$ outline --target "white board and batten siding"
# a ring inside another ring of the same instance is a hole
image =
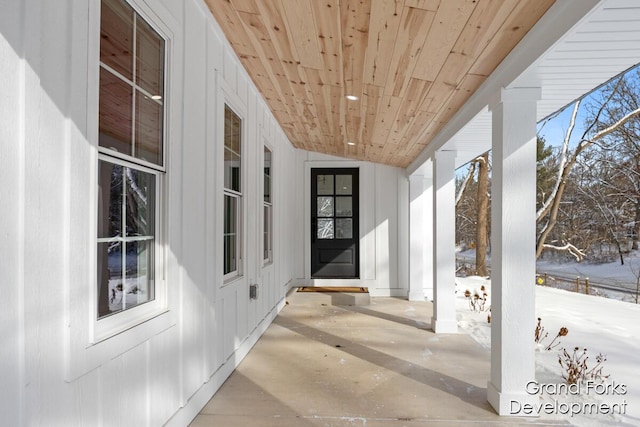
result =
[[[95,284],[95,242],[99,29],[100,1],[0,0],[0,189],[0,237],[0,280],[2,297],[0,410],[5,425],[90,426],[135,426],[186,425],[238,364],[283,305],[285,294],[293,282],[296,245],[292,226],[298,213],[295,191],[297,155],[201,0],[135,0],[130,3],[168,39],[167,93],[167,167],[163,214],[168,312],[101,342],[91,342],[90,294]],[[223,118],[225,102],[243,119],[243,204],[243,277],[225,284],[222,273],[223,183]],[[264,143],[273,153],[274,262],[264,266],[262,256],[262,181]],[[259,284],[258,299],[249,299],[249,284]]]

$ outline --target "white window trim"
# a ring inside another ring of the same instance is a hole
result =
[[[246,115],[241,113],[242,109],[237,108],[234,102],[226,96],[223,97],[221,120],[222,126],[222,170],[223,178],[222,182],[223,190],[223,197],[222,202],[223,212],[222,219],[223,225],[222,230],[223,240],[222,251],[223,255],[222,260],[223,286],[243,277],[244,273],[245,229],[245,200],[246,174],[245,168],[246,160],[246,139],[247,126]],[[224,138],[225,126],[225,111],[227,107],[241,120],[240,133],[240,191],[235,191],[225,187],[224,178],[224,152],[226,149]],[[224,250],[224,221],[226,213],[224,210],[224,196],[234,197],[237,201],[236,218],[237,229],[236,252],[236,258],[237,260],[236,269],[225,274],[224,271],[224,261],[226,254]]]
[[[243,229],[243,200],[242,193],[232,191],[225,188],[224,193],[224,197],[228,196],[234,198],[237,204],[236,209],[236,261],[236,269],[229,272],[223,275],[223,279],[225,283],[230,282],[238,278],[243,276],[243,256],[242,256],[244,248],[243,239],[244,234]],[[224,251],[224,243],[223,246],[223,259],[226,254]],[[226,214],[225,211],[223,214],[223,221]],[[224,199],[223,201],[223,209],[224,207]],[[223,229],[223,237],[224,235],[224,227]]]
[[[91,314],[93,321],[91,343],[99,342],[158,315],[167,310],[167,293],[165,263],[165,249],[163,228],[164,220],[164,187],[165,173],[156,169],[143,166],[131,161],[126,161],[103,154],[98,154],[98,161],[104,161],[122,166],[136,169],[155,176],[156,180],[155,196],[156,204],[155,210],[154,251],[154,279],[152,283],[154,287],[154,299],[140,304],[128,309],[100,318],[98,316],[97,303],[98,299],[97,288],[97,278],[92,289],[91,299],[93,303],[91,307]],[[99,194],[96,190],[95,203],[98,207]],[[99,169],[96,166],[96,187],[99,180],[97,174]],[[97,248],[98,240],[97,236],[93,247]],[[97,263],[97,252],[94,257]]]
[[[270,189],[270,202],[266,202],[264,199],[264,185],[262,185],[262,204],[263,208],[262,211],[263,219],[261,227],[262,229],[262,236],[264,237],[265,232],[264,227],[264,207],[268,206],[270,214],[269,223],[269,238],[270,244],[269,253],[267,258],[264,257],[265,250],[264,245],[264,238],[261,239],[262,255],[262,261],[263,267],[272,264],[274,261],[274,184],[274,151],[270,144],[265,141],[263,145],[262,156],[262,168],[264,168],[264,148],[269,149],[271,156],[271,164],[269,177]],[[261,172],[264,176],[264,171]]]
[[[158,165],[102,147],[97,143],[99,154],[97,159],[124,166],[134,168],[156,176],[155,239],[154,262],[154,300],[146,302],[126,310],[98,319],[97,304],[97,277],[92,290],[92,299],[93,303],[91,311],[93,322],[91,337],[93,343],[99,342],[127,329],[131,328],[167,310],[166,286],[164,265],[165,247],[163,243],[164,237],[162,233],[164,216],[162,212],[166,206],[164,202],[166,193],[164,189],[166,153],[167,149],[167,110],[166,106],[167,94],[167,82],[169,39],[154,23],[146,14],[142,13],[132,0],[122,0],[132,7],[136,14],[152,27],[164,41],[163,86],[164,99],[162,101],[163,111],[162,146],[162,164]],[[134,91],[138,88],[134,77],[133,85]],[[98,192],[96,192],[95,207],[98,202]],[[99,69],[106,67],[100,62]],[[96,174],[96,188],[99,181]],[[94,247],[97,252],[97,238]],[[117,72],[116,77],[123,79]],[[108,72],[115,71],[107,67]],[[93,258],[98,258],[95,252]],[[134,28],[137,21],[134,19]]]
[[[177,324],[177,317],[169,296],[169,287],[164,284],[166,292],[156,292],[166,298],[164,308],[148,313],[143,304],[130,313],[138,315],[138,321],[132,326],[125,324],[119,326],[119,331],[107,337],[95,337],[95,326],[97,315],[97,285],[96,281],[97,255],[98,160],[101,152],[98,142],[98,123],[100,56],[100,0],[91,2],[74,4],[72,12],[78,16],[88,16],[86,52],[79,51],[78,55],[87,55],[86,127],[91,148],[81,162],[87,162],[86,168],[78,169],[87,174],[86,200],[91,202],[87,207],[83,201],[71,199],[71,206],[78,211],[82,209],[81,227],[70,229],[71,241],[81,241],[85,255],[79,255],[88,260],[81,269],[82,273],[70,277],[69,283],[65,288],[65,326],[64,379],[70,382],[107,363],[111,360]],[[173,63],[174,46],[182,46],[182,31],[174,32],[182,26],[163,5],[156,3],[153,10],[142,0],[127,0],[137,13],[165,39],[165,62],[164,139],[163,168],[169,169],[169,136],[172,132],[171,122],[173,115],[171,105],[167,100],[180,97],[179,86],[172,85],[172,79],[179,79],[182,74],[181,68]],[[168,223],[158,223],[158,240],[157,253],[162,257],[163,273],[159,277],[168,277],[168,252],[166,238]],[[169,180],[166,176],[161,183],[164,193],[162,198],[158,200],[157,212],[167,212]],[[159,165],[148,165],[157,170]]]
[[[263,210],[263,238],[265,233],[264,226],[264,222],[265,208],[268,208],[269,215],[268,222],[268,226],[269,232],[268,237],[270,245],[268,252],[268,255],[265,259],[264,254],[265,254],[264,241],[264,237],[262,242],[263,250],[262,249],[263,257],[263,266],[269,265],[273,263],[273,205],[270,203],[264,202],[262,212]]]

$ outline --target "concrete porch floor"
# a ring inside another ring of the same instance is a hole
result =
[[[302,427],[306,426],[361,427],[476,426],[567,425],[567,422],[536,419],[498,417],[487,402],[486,389],[490,363],[489,353],[466,334],[436,335],[429,329],[433,306],[428,302],[412,302],[396,298],[372,298],[369,306],[333,306],[301,298],[294,292],[288,296],[288,303],[247,356],[192,423],[191,427]]]

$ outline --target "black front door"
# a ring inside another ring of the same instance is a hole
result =
[[[313,168],[311,174],[311,278],[359,278],[359,185],[357,168]]]

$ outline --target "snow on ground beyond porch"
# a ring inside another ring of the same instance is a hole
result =
[[[587,348],[589,357],[587,365],[592,366],[599,352],[606,356],[603,373],[611,375],[605,384],[620,384],[626,387],[617,386],[617,391],[627,390],[625,394],[617,395],[612,392],[607,395],[596,395],[592,389],[588,396],[583,385],[580,395],[539,393],[542,402],[550,402],[563,410],[573,403],[606,402],[610,404],[621,404],[626,402],[626,415],[614,415],[545,415],[543,410],[542,418],[564,419],[579,426],[623,425],[640,427],[640,305],[594,296],[583,295],[561,290],[536,286],[536,315],[542,319],[542,324],[550,336],[544,341],[547,345],[562,327],[568,328],[568,334],[560,339],[561,345],[550,351],[545,351],[543,346],[538,346],[536,353],[536,381],[541,384],[563,384],[562,369],[558,362],[558,350],[565,348],[571,353],[574,347]],[[481,285],[490,291],[490,281],[479,277],[456,278],[457,302],[457,317],[461,332],[468,333],[482,345],[490,349],[490,325],[487,321],[487,312],[472,312],[464,295],[465,290],[482,295]],[[534,330],[522,332],[529,334],[534,341]],[[485,307],[490,307],[490,298]]]

